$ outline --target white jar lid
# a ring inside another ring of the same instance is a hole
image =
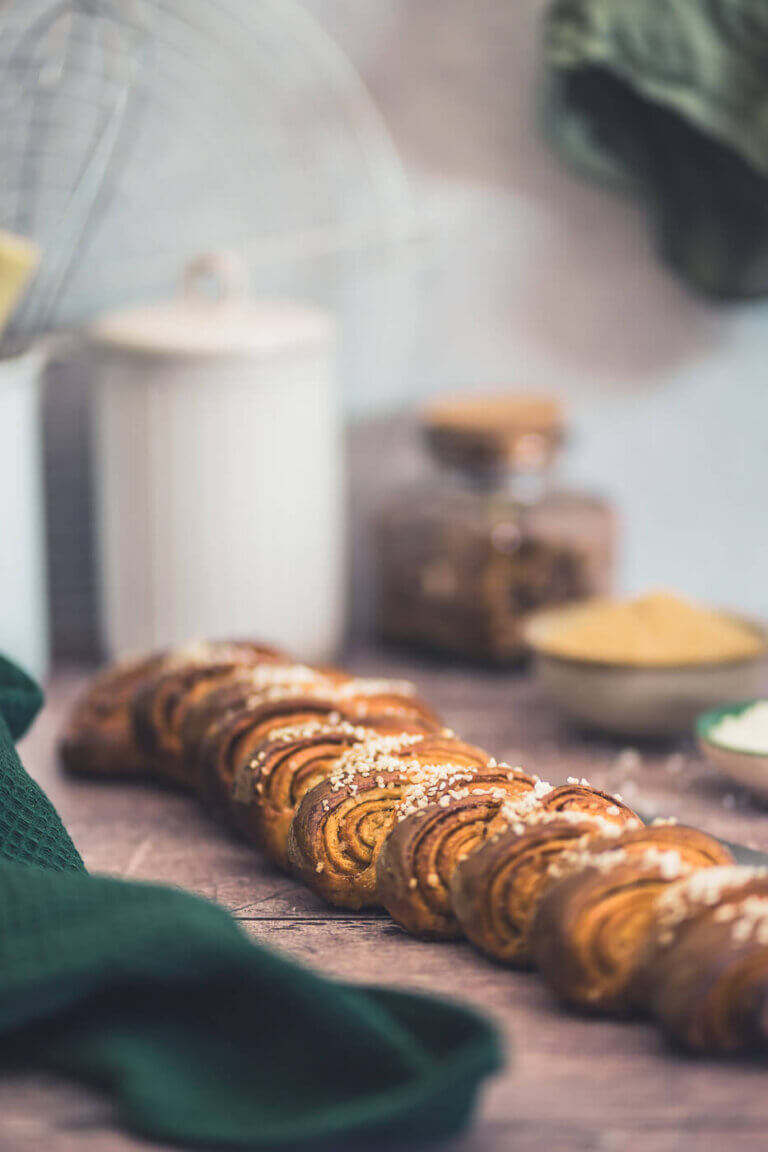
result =
[[[182,291],[176,299],[117,311],[99,319],[89,329],[90,336],[99,344],[128,351],[189,356],[245,355],[258,357],[289,349],[326,343],[334,330],[333,320],[326,312],[289,302],[255,300],[248,295],[246,271],[240,258],[231,252],[214,252],[195,257],[185,269],[182,281]]]

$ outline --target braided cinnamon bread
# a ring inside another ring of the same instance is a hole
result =
[[[461,937],[462,931],[453,909],[450,881],[456,866],[480,846],[488,834],[490,825],[504,802],[517,802],[534,791],[537,780],[518,769],[501,764],[495,769],[489,767],[474,778],[450,787],[441,779],[407,788],[398,809],[396,822],[380,853],[377,864],[377,897],[395,921],[411,933],[426,938],[454,939]]]
[[[187,773],[195,786],[197,781],[197,767],[200,753],[210,731],[225,716],[231,716],[263,700],[281,696],[299,695],[305,690],[315,691],[316,687],[332,683],[329,678],[307,665],[282,662],[276,662],[252,666],[238,667],[225,680],[209,684],[186,709],[180,729],[183,756],[187,764]]]
[[[768,1048],[768,869],[731,866],[699,871],[669,887],[656,901],[656,919],[649,944],[636,974],[635,989],[669,1038],[691,1050],[716,1054],[764,1051]]]
[[[113,776],[145,774],[150,768],[135,739],[131,715],[131,706],[134,694],[142,686],[167,668],[172,658],[167,653],[158,653],[143,658],[119,663],[97,674],[73,706],[60,742],[60,753],[63,764],[70,772]]]
[[[422,722],[411,719],[395,720],[392,716],[357,718],[356,723],[332,713],[326,716],[291,724],[281,721],[280,726],[271,728],[255,748],[251,756],[230,761],[233,774],[229,811],[234,825],[250,842],[259,846],[270,860],[286,870],[289,866],[287,847],[291,825],[298,806],[307,792],[335,771],[346,750],[386,736],[427,736],[431,730]]]
[[[583,847],[589,839],[608,836],[626,826],[638,826],[640,821],[621,808],[607,817],[588,810],[583,813],[574,808],[564,811],[549,811],[535,808],[535,794],[530,805],[525,801],[516,809],[507,805],[502,819],[507,822],[506,830],[496,830],[479,849],[456,867],[451,883],[454,910],[467,937],[480,949],[495,958],[518,967],[529,967],[532,960],[529,947],[530,928],[539,901],[551,882],[550,867],[562,853],[577,846]],[[591,797],[584,805],[590,810],[594,803]]]
[[[233,789],[238,776],[252,766],[270,732],[279,727],[296,727],[314,723],[346,723],[354,726],[372,724],[390,733],[412,733],[439,732],[442,726],[432,710],[411,694],[368,692],[366,680],[350,680],[342,684],[333,684],[323,680],[307,683],[298,689],[277,686],[263,693],[251,693],[242,701],[237,701],[209,723],[197,748],[189,754],[191,778],[203,802],[211,809],[220,810],[240,827],[244,818],[246,831],[249,826],[249,814],[243,811],[242,802],[246,792],[242,784],[239,791],[240,803],[233,803]]]
[[[400,736],[382,738],[351,749],[342,757],[335,772],[304,795],[293,820],[288,841],[288,855],[292,868],[311,888],[333,905],[355,909],[378,906],[375,861],[394,824],[398,805],[408,787],[441,777],[451,785],[465,783],[488,767],[489,757],[484,751],[449,736]]]
[[[131,704],[133,731],[136,742],[147,763],[155,774],[174,783],[189,787],[181,737],[181,729],[188,710],[216,684],[220,684],[241,668],[284,660],[275,649],[249,641],[223,643],[197,644],[176,654],[168,667],[162,669],[134,691]]]
[[[719,843],[693,829],[666,825],[644,829],[621,799],[572,778],[559,789],[490,759],[483,750],[458,740],[406,683],[357,678],[335,669],[316,669],[290,663],[273,649],[247,642],[201,645],[120,665],[99,675],[74,707],[61,744],[62,759],[69,770],[107,774],[150,772],[196,789],[206,806],[217,808],[274,862],[294,869],[316,893],[342,908],[385,907],[410,933],[446,939],[464,933],[486,953],[517,967],[535,963],[562,1000],[591,1011],[622,1013],[644,1005],[672,1038],[691,1048],[714,1052],[765,1050],[768,1039],[768,870],[722,867],[731,857]]]
[[[569,778],[566,784],[553,788],[546,792],[541,791],[538,796],[539,805],[543,811],[552,814],[578,813],[580,815],[595,815],[622,826],[637,819],[636,814],[623,801],[620,795],[606,792],[594,787],[585,779]]]
[[[391,717],[393,731],[399,719],[414,720],[434,731],[442,727],[434,711],[416,695],[414,685],[407,681],[355,677],[337,669],[315,669],[306,665],[281,663],[239,669],[223,682],[213,684],[193,702],[183,721],[181,735],[184,754],[191,764],[195,762],[211,728],[225,717],[249,710],[270,699],[287,699],[294,697],[316,696],[329,698],[353,720],[358,716],[363,718],[375,715],[381,718]]]
[[[531,928],[531,952],[542,976],[564,1003],[594,1013],[628,1014],[635,1006],[631,991],[634,972],[654,923],[656,898],[670,884],[697,869],[710,868],[732,862],[731,853],[716,840],[695,829],[666,823],[625,832],[618,837],[589,841],[585,849],[565,852],[550,871],[556,880],[541,899]]]

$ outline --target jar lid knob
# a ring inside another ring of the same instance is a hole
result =
[[[249,296],[248,270],[241,256],[232,250],[222,249],[199,254],[191,259],[184,268],[182,279],[182,295],[188,299],[206,299],[221,303],[245,300]]]

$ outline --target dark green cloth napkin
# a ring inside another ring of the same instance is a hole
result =
[[[546,71],[545,128],[556,146],[586,172],[640,194],[652,210],[663,255],[688,282],[712,296],[736,298],[768,293],[768,0],[558,0],[549,8],[545,24],[544,47]]]
[[[466,1123],[482,1079],[500,1067],[500,1048],[495,1030],[472,1010],[431,998],[378,988],[359,988],[325,980],[250,942],[225,910],[181,891],[89,875],[52,805],[22,767],[14,747],[42,703],[37,685],[0,657],[0,1033],[5,1061],[48,1066],[102,1087],[114,1096],[120,1120],[137,1133],[175,1143],[247,1148],[379,1140],[400,1141],[447,1136]]]

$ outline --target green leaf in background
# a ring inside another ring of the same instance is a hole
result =
[[[550,7],[545,23],[544,52],[546,71],[544,110],[546,132],[556,147],[584,172],[641,196],[653,213],[662,254],[680,275],[701,291],[721,298],[744,298],[768,293],[768,0],[559,0]]]

